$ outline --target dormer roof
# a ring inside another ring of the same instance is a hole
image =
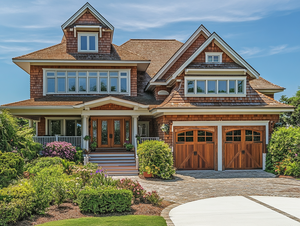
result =
[[[104,27],[108,28],[113,31],[114,31],[114,29],[113,25],[108,22],[100,13],[87,2],[85,5],[84,5],[73,15],[61,26],[63,30],[74,23],[75,22],[88,10],[94,17],[100,21],[103,26]]]

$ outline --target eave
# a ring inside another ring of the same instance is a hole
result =
[[[30,66],[33,65],[57,65],[61,66],[63,65],[68,66],[72,65],[81,66],[91,66],[89,65],[98,66],[137,66],[138,71],[145,71],[149,65],[151,61],[122,61],[105,60],[99,61],[95,60],[91,61],[85,60],[38,60],[34,59],[32,60],[28,59],[24,60],[18,59],[13,59],[13,62],[29,74],[30,74]]]
[[[188,75],[246,75],[247,71],[246,69],[185,69],[185,74]]]

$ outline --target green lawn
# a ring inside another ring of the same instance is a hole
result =
[[[76,225],[85,226],[147,226],[151,225],[158,226],[166,226],[166,222],[163,217],[157,216],[132,215],[126,215],[128,216],[124,216],[102,217],[87,217],[75,219],[71,219],[58,221],[54,221],[46,223],[40,225],[47,226],[72,226]]]

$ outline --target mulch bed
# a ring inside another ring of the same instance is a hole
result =
[[[277,175],[278,178],[282,178],[291,179],[299,179],[299,178],[291,176],[279,175]]]
[[[138,204],[132,204],[130,212],[119,213],[99,214],[85,214],[81,213],[78,206],[71,203],[64,203],[59,206],[61,207],[53,206],[50,207],[45,215],[39,215],[31,217],[31,219],[27,219],[16,223],[17,224],[11,224],[11,226],[29,226],[41,224],[52,221],[77,218],[88,217],[104,217],[111,216],[134,215],[154,215],[159,216],[162,210],[173,203],[167,201],[163,201],[162,206],[158,207],[159,206],[154,206],[150,204],[146,204],[142,203]]]

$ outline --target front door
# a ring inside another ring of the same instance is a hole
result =
[[[93,141],[97,139],[98,147],[99,148],[123,148],[124,141],[128,139],[130,143],[131,137],[130,138],[131,130],[131,119],[127,117],[112,117],[108,118],[104,117],[92,117],[91,123],[92,123],[91,129],[92,139]]]
[[[264,138],[265,136],[264,127],[258,127],[227,127],[223,128],[223,146],[224,153],[223,161],[225,169],[262,169],[262,155],[264,147]]]

